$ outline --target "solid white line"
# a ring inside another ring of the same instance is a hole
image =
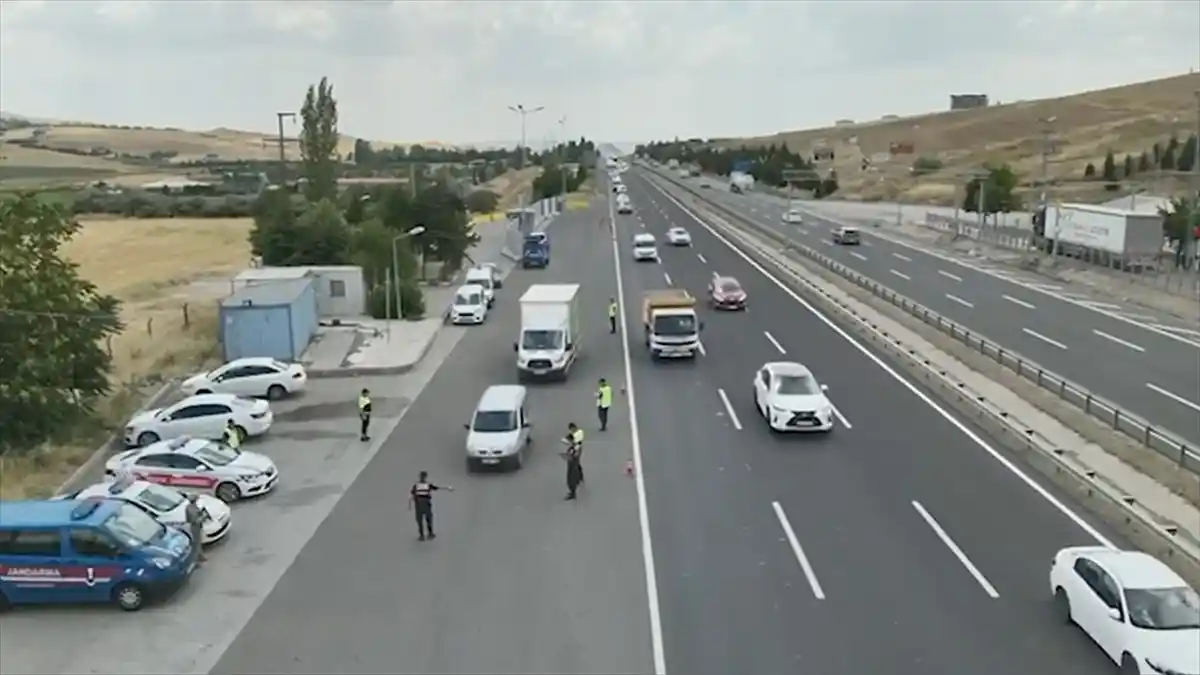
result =
[[[850,255],[859,259],[863,261],[867,261],[868,259],[867,257],[861,254],[854,252],[850,252]]]
[[[1200,412],[1200,404],[1195,403],[1183,397],[1150,383],[1146,383],[1147,387],[1152,390],[1181,404],[1199,412]]]
[[[620,320],[625,386],[631,435],[631,448],[635,470],[635,480],[638,508],[653,658],[655,675],[666,675],[666,665],[658,590],[647,503],[636,402],[634,383],[632,373],[627,314],[624,310],[624,295],[616,224],[613,201],[610,195],[609,200],[609,217],[614,226],[611,230],[611,244],[616,278],[617,296],[621,304]]]
[[[969,308],[974,308],[973,304],[954,295],[950,294],[945,294],[946,298],[952,301]]]
[[[700,262],[706,265],[708,261],[706,259],[702,254],[698,253],[696,255]]]
[[[1077,513],[1033,479],[1028,474],[953,415],[864,346],[827,316],[793,290],[692,211],[659,187],[654,187],[705,230],[788,296],[794,300],[907,390],[927,405],[1062,514],[1074,523],[1100,545],[1113,549],[1117,546]]]
[[[958,276],[943,270],[938,270],[938,274],[951,279],[957,282],[961,282],[962,278]]]
[[[911,280],[911,277],[894,269],[890,269],[890,273],[896,276],[906,280]]]
[[[1116,337],[1102,331],[1093,329],[1093,333],[1103,338],[1126,347],[1135,351],[1144,353],[1145,349],[1138,345]]]
[[[664,276],[665,281],[668,286],[673,285],[672,282],[671,278],[668,274],[664,272],[663,276]]]
[[[853,426],[837,407],[830,403],[831,408],[835,416],[841,424],[841,425],[847,429],[852,429]]]
[[[803,550],[786,514],[778,501],[773,501],[772,506],[788,541],[791,549],[809,583],[815,597],[819,600],[824,600],[826,596],[816,576],[812,566]]]
[[[912,262],[912,258],[909,257],[898,253],[892,253],[893,257],[903,260],[907,262]]]
[[[797,228],[797,230],[801,235],[808,236],[809,232],[805,229]]]
[[[1091,307],[1112,310],[1118,310],[1122,309],[1122,306],[1114,304],[1088,300],[1080,299],[1080,303]]]
[[[1036,309],[1035,305],[1008,295],[1002,295],[1001,297],[1006,300],[1014,304],[1030,309]]]
[[[1067,351],[1068,347],[1062,343],[1040,334],[1027,328],[1023,328],[1022,330],[1029,335],[1058,348]]]
[[[764,335],[773,346],[778,350],[781,355],[783,355],[787,353],[781,344],[768,332],[764,330]]]
[[[718,388],[717,392],[725,408],[731,422],[738,431],[742,430],[742,426],[738,418],[724,389]]]
[[[918,501],[912,501],[911,504],[947,547],[974,578],[983,589],[992,599],[1000,597],[997,591],[941,526],[925,508]]]

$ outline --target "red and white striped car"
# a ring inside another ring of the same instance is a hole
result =
[[[237,450],[217,441],[184,437],[156,443],[120,453],[109,459],[105,466],[105,474],[112,478],[130,477],[172,487],[180,491],[214,495],[227,503],[268,493],[276,487],[280,474],[273,461],[264,455]]]

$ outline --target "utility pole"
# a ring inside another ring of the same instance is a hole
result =
[[[279,152],[279,184],[286,182],[286,144],[290,141],[285,137],[284,126],[284,119],[290,119],[294,125],[297,115],[295,112],[276,112],[278,133],[277,140]],[[298,140],[293,141],[298,143]]]
[[[1195,192],[1192,204],[1191,218],[1187,228],[1188,238],[1191,244],[1187,262],[1190,270],[1200,251],[1200,241],[1195,236],[1196,228],[1200,226],[1200,88],[1193,92],[1196,98],[1197,109],[1196,141],[1193,145],[1194,153],[1192,168],[1192,181]]]
[[[538,106],[534,108],[527,108],[522,104],[518,104],[514,106],[508,106],[510,110],[520,115],[521,121],[521,134],[520,141],[521,145],[520,162],[519,169],[524,169],[526,165],[526,120],[529,115],[532,115],[544,110],[545,106]]]
[[[565,126],[567,119],[565,115],[558,120],[560,132],[559,168],[561,181],[561,198],[565,207],[566,191],[566,187],[567,183],[566,178],[565,162],[566,158],[566,139]]]
[[[1056,115],[1045,118],[1040,118],[1039,121],[1042,125],[1041,175],[1041,188],[1039,202],[1040,208],[1045,209],[1047,204],[1047,186],[1049,182],[1048,169],[1050,156],[1053,152],[1053,142],[1052,138],[1053,126],[1057,119]]]

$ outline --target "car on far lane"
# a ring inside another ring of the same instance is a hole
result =
[[[127,423],[124,433],[124,443],[130,447],[145,446],[166,439],[178,438],[184,436],[218,439],[223,437],[228,424],[231,420],[242,439],[265,434],[273,423],[273,416],[270,406],[266,401],[243,398],[230,394],[209,393],[190,396],[171,406],[143,411],[137,414]]]
[[[759,369],[753,383],[755,406],[773,432],[831,432],[834,427],[834,409],[825,394],[827,387],[818,383],[809,369],[801,364],[793,362],[768,362]]]
[[[656,240],[653,234],[647,233],[640,233],[634,236],[632,246],[633,256],[634,260],[639,262],[644,261],[659,262],[659,256],[657,248]]]
[[[1200,672],[1200,595],[1166,564],[1143,552],[1116,550],[1099,545],[1062,548],[1053,558],[1049,578],[1056,610],[1063,622],[1077,625],[1119,666],[1121,673],[1132,675],[1191,675]]]
[[[187,395],[218,393],[250,397],[264,397],[275,400],[303,391],[307,383],[307,375],[303,365],[284,363],[268,357],[248,357],[231,361],[209,372],[194,375],[185,380],[180,388]]]
[[[708,189],[711,188],[711,183],[709,180],[705,179],[700,181],[699,187],[704,189]]]
[[[737,280],[733,277],[714,275],[709,283],[708,292],[709,305],[715,309],[746,310],[746,293]]]
[[[280,475],[273,461],[265,455],[237,450],[211,440],[188,438],[179,438],[119,453],[105,463],[105,474],[111,479],[130,477],[172,487],[180,491],[214,495],[222,501],[228,503],[268,493],[276,487]]]
[[[127,476],[96,484],[61,498],[78,500],[90,498],[117,499],[135,504],[162,523],[179,529],[190,535],[198,533],[202,544],[207,545],[219,541],[229,533],[231,521],[231,510],[228,505],[215,497],[207,494],[188,495],[167,486]]]
[[[803,214],[799,211],[795,209],[790,209],[782,214],[782,222],[789,224],[803,224]]]
[[[693,243],[688,231],[681,227],[673,227],[667,231],[667,239],[669,244],[673,246],[689,246]]]
[[[633,214],[633,208],[632,203],[626,194],[620,194],[618,197],[616,209],[618,214],[625,215]]]
[[[833,240],[835,244],[842,245],[859,245],[861,242],[861,236],[858,228],[848,227],[840,227],[833,231]]]

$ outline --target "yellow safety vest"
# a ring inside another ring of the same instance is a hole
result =
[[[611,318],[616,317],[618,312],[618,306],[615,302],[610,304],[608,309],[609,317]]]
[[[610,408],[612,404],[612,389],[610,385],[605,385],[598,388],[598,392],[597,396],[598,400],[598,406],[601,408]]]
[[[582,429],[578,429],[572,433],[572,438],[573,442],[577,445],[581,445],[584,439],[584,433]]]
[[[240,435],[235,427],[226,427],[224,434],[224,442],[230,447],[236,449],[240,446]]]
[[[360,396],[358,400],[358,404],[359,410],[361,415],[369,414],[369,408],[371,404],[371,399],[367,396]]]

